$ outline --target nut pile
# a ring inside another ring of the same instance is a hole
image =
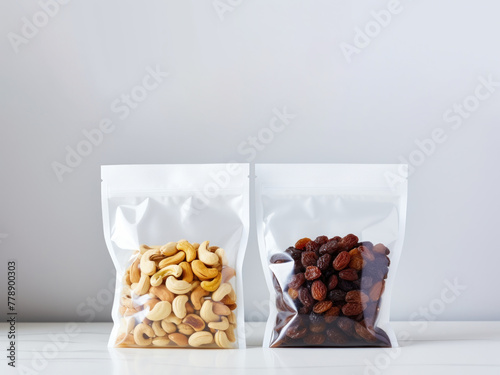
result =
[[[167,347],[171,346],[184,347],[210,347],[231,348],[235,346],[236,339],[235,335],[236,317],[233,311],[236,307],[236,295],[230,281],[235,275],[235,270],[228,266],[224,249],[214,246],[210,246],[208,241],[192,244],[185,240],[170,242],[165,245],[151,247],[144,245],[135,253],[130,266],[124,276],[119,311],[122,319],[115,347]]]
[[[289,271],[289,278],[284,284],[284,293],[277,277],[273,275],[278,315],[271,346],[390,346],[390,341],[385,332],[375,325],[379,309],[379,304],[384,287],[390,261],[387,255],[391,252],[382,244],[374,245],[370,242],[359,242],[358,237],[353,234],[349,234],[342,238],[337,236],[330,239],[325,236],[319,236],[314,240],[303,238],[282,253],[277,253],[271,256],[270,263],[279,268],[284,267]]]

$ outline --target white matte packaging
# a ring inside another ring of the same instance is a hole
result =
[[[293,247],[297,240],[306,237],[313,239],[317,236],[345,236],[352,233],[359,237],[359,241],[367,241],[384,244],[390,251],[389,257],[390,264],[383,291],[378,307],[378,315],[372,330],[384,330],[387,346],[395,347],[399,345],[389,321],[392,288],[404,240],[407,199],[407,165],[357,164],[256,164],[256,222],[260,255],[270,295],[270,311],[263,343],[263,347],[290,346],[310,346],[300,338],[297,344],[291,344],[286,332],[292,322],[300,317],[298,304],[287,292],[288,284],[294,272],[294,260],[290,259],[278,264],[270,264],[271,256],[281,256],[287,248]],[[326,340],[320,346],[332,347],[359,346],[371,346],[352,343],[343,345],[329,341],[326,334]],[[281,297],[289,312],[284,313],[285,319],[279,319],[277,302]]]
[[[242,276],[242,266],[248,238],[249,226],[249,164],[188,164],[184,165],[119,165],[101,166],[102,186],[102,201],[104,236],[106,244],[116,269],[116,286],[112,314],[114,325],[108,344],[109,347],[116,347],[117,336],[125,334],[131,339],[133,335],[128,326],[124,329],[124,316],[120,313],[122,293],[126,287],[132,289],[124,280],[127,276],[127,270],[138,256],[141,245],[160,245],[185,239],[191,243],[207,241],[212,245],[224,248],[227,259],[227,265],[218,264],[219,272],[225,267],[233,267],[237,274],[229,282],[236,294],[237,307],[232,312],[231,316],[236,320],[235,337],[232,348],[245,348],[245,339]],[[153,323],[144,318],[150,309],[144,304],[138,308],[138,312],[132,315],[132,325]],[[148,300],[148,294],[139,297],[132,293],[133,304],[141,304]],[[172,342],[161,346],[162,341],[158,339],[159,346],[170,347],[177,346]],[[213,342],[199,348],[218,346]],[[140,347],[125,343],[120,347]],[[205,331],[210,334],[207,323]],[[205,296],[205,300],[212,298]]]

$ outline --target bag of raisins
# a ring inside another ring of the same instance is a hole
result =
[[[407,165],[309,164],[256,164],[256,217],[260,253],[271,297],[270,312],[264,339],[264,347],[393,347],[398,345],[395,335],[389,323],[390,295],[403,243],[406,215],[407,189]]]
[[[245,344],[241,270],[249,232],[249,164],[192,164],[188,165],[119,165],[102,167],[102,199],[104,232],[105,240],[116,270],[116,288],[112,314],[114,324],[108,345],[112,347],[143,348],[244,348]]]

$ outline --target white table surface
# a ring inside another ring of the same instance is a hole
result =
[[[106,345],[111,327],[110,323],[56,323],[17,323],[17,368],[13,369],[7,365],[6,353],[7,343],[7,323],[0,324],[2,355],[0,359],[0,374],[48,374],[52,375],[105,374],[125,375],[132,374],[193,374],[197,373],[214,374],[258,373],[285,374],[371,374],[455,374],[491,374],[500,375],[500,322],[428,322],[426,327],[407,322],[393,322],[396,333],[409,338],[400,342],[401,347],[396,349],[379,349],[375,348],[357,349],[297,349],[293,348],[265,349],[261,347],[264,323],[248,323],[247,350],[153,349],[108,349]],[[79,332],[71,336],[60,335],[73,326]]]

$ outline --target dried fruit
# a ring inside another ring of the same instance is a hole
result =
[[[356,246],[358,242],[358,237],[353,234],[348,234],[339,241],[339,246],[344,250],[349,250]]]
[[[331,261],[331,255],[329,254],[325,254],[321,256],[320,256],[317,261],[317,266],[321,271],[325,271],[330,267]]]
[[[302,251],[299,250],[293,247],[290,247],[284,252],[291,256],[292,259],[295,260],[300,260],[301,258]]]
[[[383,281],[379,281],[373,285],[369,293],[369,296],[372,301],[378,301],[381,295],[383,289],[384,283]]]
[[[335,344],[342,345],[346,343],[347,343],[348,339],[345,334],[343,334],[340,330],[332,328],[331,328],[326,331],[326,333],[328,340]]]
[[[356,270],[352,268],[348,268],[339,272],[339,277],[344,280],[353,281],[358,279],[358,275]]]
[[[311,290],[311,294],[314,299],[318,301],[321,301],[325,299],[327,294],[327,289],[325,285],[322,281],[318,280],[316,280],[312,283]]]
[[[313,312],[319,314],[323,313],[330,309],[332,306],[332,301],[326,300],[322,300],[324,301],[317,302],[313,307]]]
[[[307,328],[305,326],[293,325],[289,327],[286,332],[286,336],[287,336],[292,339],[299,339],[305,336],[307,332]]]
[[[334,289],[337,285],[338,283],[338,279],[337,275],[334,274],[329,277],[327,285],[327,289],[330,290]]]
[[[364,265],[364,261],[362,257],[360,256],[352,256],[351,254],[351,259],[348,265],[348,267],[354,269],[358,271],[362,270],[362,269]]]
[[[347,251],[343,251],[338,254],[333,262],[333,268],[338,271],[339,271],[347,267],[350,261],[350,256],[348,252]]]
[[[311,308],[314,303],[314,300],[312,296],[310,290],[305,287],[301,287],[299,291],[299,295],[298,297],[303,306],[307,308]]]
[[[345,302],[346,292],[343,291],[338,289],[335,289],[328,292],[328,299],[332,301],[333,302]]]
[[[306,268],[305,275],[305,279],[310,280],[314,280],[318,279],[321,275],[322,274],[320,269],[318,267],[314,266],[309,266]]]
[[[347,293],[345,298],[346,302],[350,302],[366,304],[368,301],[369,303],[369,297],[363,292],[359,290],[354,290]]]
[[[288,292],[289,296],[293,299],[299,298],[298,297],[298,290],[293,288],[289,288],[287,292]]]
[[[338,241],[333,239],[331,240],[321,246],[319,250],[319,254],[321,255],[328,254],[332,254],[339,250]]]
[[[326,339],[326,336],[322,334],[318,333],[313,333],[308,335],[303,339],[304,343],[310,346],[315,346],[322,345]]]
[[[326,323],[331,323],[339,316],[340,312],[340,308],[337,306],[332,306],[331,308],[324,313],[324,318]]]
[[[319,236],[313,241],[315,242],[320,246],[328,242],[328,237],[326,236]]]
[[[320,246],[315,242],[313,241],[311,241],[306,244],[305,249],[307,251],[314,251],[318,250]]]
[[[347,302],[343,307],[342,305],[342,313],[347,316],[350,316],[357,315],[363,312],[363,305],[360,303]]]
[[[321,322],[314,322],[309,325],[309,331],[313,332],[314,333],[319,333],[323,332],[326,328],[326,323],[323,321],[319,321]]]
[[[305,278],[304,273],[298,273],[294,275],[293,274],[292,278],[288,284],[290,288],[296,289],[298,290],[302,285],[305,281]]]
[[[275,264],[283,263],[288,262],[292,260],[291,257],[286,254],[282,253],[276,253],[278,254],[273,254],[270,259],[270,263]]]
[[[303,251],[301,258],[301,262],[304,267],[313,266],[315,266],[317,261],[318,257],[314,251],[305,251],[304,253]]]
[[[302,238],[296,242],[295,247],[296,249],[300,250],[304,249],[304,248],[309,241],[310,243],[311,239],[309,238]]]
[[[390,253],[389,249],[384,245],[380,243],[373,246],[373,252],[375,253],[387,255]]]

